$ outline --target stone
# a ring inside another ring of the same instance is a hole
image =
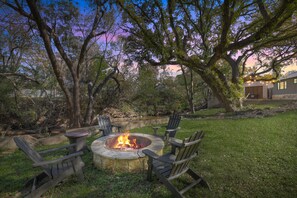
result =
[[[6,151],[13,151],[17,149],[18,148],[15,143],[13,139],[13,137],[4,137],[0,138],[0,149]],[[30,135],[22,135],[20,136],[26,140],[24,141],[27,141],[33,148],[38,142],[38,140]]]
[[[44,138],[40,138],[38,141],[38,144],[45,145],[50,145],[59,144],[64,142],[68,140],[66,136],[63,135],[65,134],[59,134],[61,135],[57,135]]]
[[[164,143],[161,138],[146,134],[135,133],[131,133],[131,136],[139,136],[147,138],[151,141],[151,144],[145,147],[140,149],[136,149],[132,151],[131,150],[127,151],[114,149],[109,149],[105,144],[107,139],[113,138],[120,135],[118,134],[113,134],[99,138],[92,143],[91,148],[93,155],[93,161],[96,168],[103,169],[107,169],[113,172],[141,172],[147,169],[147,157],[141,151],[145,149],[149,149],[162,156],[163,152]]]

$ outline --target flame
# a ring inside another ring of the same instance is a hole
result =
[[[138,149],[140,147],[137,143],[137,142],[136,138],[132,139],[133,140],[129,139],[130,135],[128,130],[127,132],[126,132],[122,135],[118,136],[117,140],[113,147],[113,148],[120,149]]]

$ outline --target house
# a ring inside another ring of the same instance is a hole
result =
[[[297,72],[292,72],[288,75],[287,75],[279,80],[278,82],[274,83],[270,81],[261,81],[251,80],[247,79],[243,86],[244,86],[244,90],[245,98],[250,99],[296,99],[297,101]],[[208,97],[208,108],[218,107],[221,106],[220,101],[212,94],[211,93]]]
[[[297,72],[292,72],[287,75],[281,78],[280,79],[279,81],[274,84],[272,91],[272,99],[297,99]]]
[[[250,99],[271,99],[272,97],[272,93],[273,83],[272,83],[269,81],[247,81],[242,85],[244,86],[244,90],[245,98]],[[220,101],[212,94],[210,94],[212,93],[208,94],[208,99],[207,104],[208,108],[220,107],[221,105]]]
[[[270,99],[272,96],[271,89],[273,86],[273,84],[269,81],[248,81],[244,83],[244,93],[246,98],[249,99]]]

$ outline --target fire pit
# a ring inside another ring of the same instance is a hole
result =
[[[142,152],[143,149],[149,149],[160,155],[163,153],[164,142],[160,138],[150,135],[146,134],[134,133],[129,134],[123,133],[125,134],[113,134],[99,138],[92,143],[91,148],[93,154],[93,158],[94,164],[97,168],[104,169],[108,169],[114,172],[139,172],[147,169],[147,158]]]

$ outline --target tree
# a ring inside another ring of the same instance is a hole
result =
[[[120,91],[120,83],[115,74],[119,72],[118,67],[120,64],[122,56],[122,45],[120,40],[116,41],[113,41],[116,35],[116,32],[112,32],[110,31],[108,36],[105,37],[105,41],[101,43],[93,49],[93,53],[88,53],[90,60],[88,61],[90,64],[85,70],[86,74],[85,75],[85,81],[87,85],[87,105],[85,113],[84,120],[85,126],[91,123],[93,115],[95,100],[98,96],[98,95],[102,93],[104,87],[108,87],[109,91],[106,95],[108,96],[107,100],[110,101],[116,96],[116,92]],[[114,83],[108,82],[112,79]],[[109,87],[112,83],[112,88]]]
[[[157,107],[159,103],[160,99],[159,94],[157,88],[158,82],[157,75],[158,77],[158,72],[157,68],[152,67],[149,65],[140,65],[139,68],[138,76],[137,80],[135,84],[137,84],[137,88],[136,93],[132,99],[132,101],[135,101],[138,108],[141,112],[146,112],[146,114],[150,115],[154,114],[155,116],[157,112]]]
[[[181,90],[177,83],[177,78],[168,74],[168,73],[165,67],[161,71],[159,81],[157,88],[157,89],[159,93],[160,101],[160,105],[164,107],[164,108],[161,112],[168,114],[171,114],[175,112],[179,112],[184,109],[187,108],[187,97],[185,92],[179,91]]]
[[[184,66],[180,66],[181,68],[182,74],[176,76],[176,80],[179,86],[179,90],[184,90],[185,93],[183,94],[186,98],[188,103],[187,108],[192,112],[190,113],[195,113],[195,108],[200,108],[206,104],[207,100],[207,96],[206,92],[209,88],[207,86],[203,81],[199,75],[194,72],[190,69]]]
[[[45,120],[50,120],[53,116],[49,115],[53,107],[50,95],[46,95],[46,103],[42,105],[42,101],[37,99],[38,96],[47,94],[46,89],[51,91],[53,87],[56,84],[52,77],[53,73],[48,66],[49,64],[45,51],[39,47],[39,41],[35,39],[32,35],[28,34],[30,28],[26,26],[27,22],[26,20],[20,20],[18,13],[2,12],[6,14],[1,15],[0,22],[1,31],[0,36],[0,43],[2,43],[0,50],[0,91],[1,95],[0,104],[1,102],[0,110],[2,114],[2,119],[5,120],[5,125],[10,128],[28,128],[32,129],[38,127],[37,122],[46,114],[48,119],[42,119]]]
[[[80,12],[78,7],[74,2],[65,0],[49,2],[28,0],[24,1],[11,1],[1,0],[1,3],[8,8],[10,8],[18,13],[29,21],[28,26],[30,26],[33,33],[40,35],[58,83],[65,96],[68,109],[68,115],[71,127],[80,127],[83,123],[81,104],[82,90],[82,85],[87,85],[82,83],[82,78],[83,72],[88,72],[88,65],[93,64],[88,55],[91,46],[101,41],[99,39],[105,37],[114,26],[116,19],[114,18],[115,14],[113,7],[105,1],[96,1],[84,2],[87,10]],[[100,91],[100,87],[104,86],[107,82],[115,74],[116,68],[100,82],[97,78],[95,85],[88,82],[90,100],[88,108],[92,108],[93,97]],[[90,122],[90,113],[93,110],[87,109],[88,112],[85,115],[85,122]]]
[[[127,50],[135,60],[140,61],[148,62],[152,65],[164,65],[169,64],[182,65],[187,67],[198,73],[212,90],[214,94],[224,106],[227,111],[237,111],[241,106],[241,98],[243,97],[242,80],[240,69],[243,69],[245,62],[250,55],[262,50],[262,52],[268,49],[273,51],[271,55],[275,52],[275,46],[287,40],[297,38],[296,16],[297,2],[293,0],[272,1],[252,0],[248,1],[228,0],[219,1],[215,0],[205,1],[200,0],[196,1],[169,0],[166,2],[157,0],[151,1],[133,1],[135,0],[123,1],[118,0],[118,4],[124,13],[124,18],[126,22],[124,28],[129,34],[127,40],[129,48]]]
[[[195,113],[195,109],[193,101],[194,97],[194,85],[193,72],[190,68],[188,72],[189,74],[189,78],[187,78],[187,72],[184,67],[185,66],[180,66],[181,68],[182,74],[184,81],[185,88],[186,90],[186,94],[187,98],[191,113]]]

